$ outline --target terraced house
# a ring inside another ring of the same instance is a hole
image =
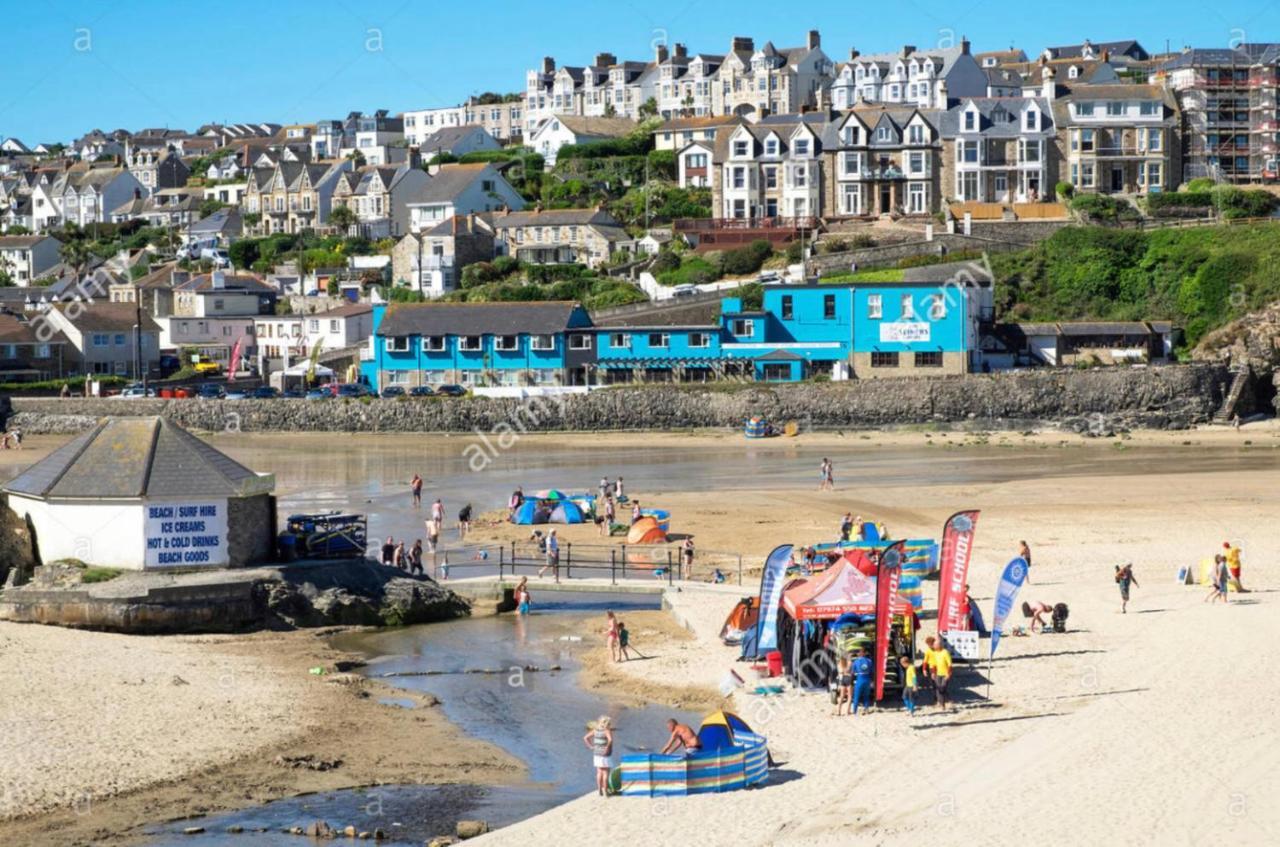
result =
[[[1181,153],[1178,129],[1179,121],[1177,105],[1169,89],[1152,85],[1112,84],[1076,86],[1055,100],[1053,106],[1065,178],[1080,191],[1107,194],[1141,194],[1172,190],[1181,181]]]
[[[262,234],[285,232],[293,233],[325,224],[328,219],[334,193],[343,174],[352,169],[352,161],[343,159],[339,161],[308,163],[284,161],[269,168],[255,168],[248,176],[246,191],[242,198],[241,207],[244,213],[260,216],[255,228]]]
[[[716,114],[758,118],[765,116],[797,113],[806,108],[817,108],[833,74],[833,64],[821,48],[821,35],[816,29],[808,33],[804,46],[777,49],[770,40],[757,50],[753,38],[737,37],[732,39],[730,52],[725,56],[717,74],[717,83],[712,86],[712,110]]]
[[[375,307],[373,339],[361,369],[377,387],[458,384],[466,385],[545,386],[584,384],[593,355],[590,317],[580,304],[569,302],[537,302],[529,303],[402,304]]]
[[[538,210],[518,212],[500,212],[492,217],[498,255],[512,256],[527,264],[582,264],[592,268],[601,267],[614,253],[632,247],[632,239],[618,222],[602,209],[571,209],[567,210]]]
[[[949,151],[940,159],[943,167],[942,187],[949,198],[962,202],[1032,203],[1053,197],[1056,178],[1056,130],[1050,98],[1023,97],[1019,98],[966,98],[940,115],[941,129]]]
[[[836,116],[826,127],[823,163],[827,188],[824,215],[828,217],[851,217],[894,214],[925,215],[937,209],[941,194],[939,158],[943,143],[937,125],[937,112],[909,107],[863,106]]]
[[[409,203],[419,199],[430,179],[424,170],[410,162],[397,166],[368,166],[357,171],[347,171],[340,173],[333,190],[332,204],[335,208],[341,206],[351,209],[357,218],[351,229],[356,234],[371,239],[398,237],[409,231],[410,219]]]
[[[851,49],[849,61],[837,67],[825,101],[834,109],[847,109],[862,103],[900,104],[928,108],[945,102],[947,97],[963,97],[983,96],[987,94],[988,78],[975,58],[971,55],[969,42],[963,39],[958,46],[921,50],[912,45],[904,45],[899,52],[862,55]]]
[[[772,116],[756,123],[744,123],[718,134],[713,153],[712,190],[718,217],[740,220],[767,218],[809,218],[819,216],[824,202],[821,163],[826,115]]]

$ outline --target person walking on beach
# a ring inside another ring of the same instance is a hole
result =
[[[612,492],[612,488],[606,475],[606,477],[601,478],[598,488],[598,501],[601,503],[608,499]]]
[[[857,658],[853,660],[851,668],[853,674],[852,707],[851,714],[856,715],[858,711],[858,707],[865,702],[865,710],[870,710],[872,706],[871,697],[873,666],[871,659],[867,657],[865,649],[858,649]]]
[[[597,529],[597,534],[602,537],[607,537],[609,534],[609,528],[604,511],[604,501],[596,501],[599,505],[594,514],[593,519]]]
[[[423,543],[421,539],[416,539],[410,552],[409,569],[410,574],[417,573],[425,575],[425,571],[423,567]]]
[[[1122,601],[1122,613],[1127,613],[1127,607],[1130,597],[1130,590],[1131,586],[1136,586],[1141,587],[1134,576],[1131,562],[1120,566],[1116,566],[1114,579],[1119,589]]]
[[[531,597],[528,588],[528,578],[522,576],[514,591],[514,598],[517,608],[517,614],[524,616],[529,614]]]
[[[828,458],[824,457],[820,464],[820,483],[819,490],[834,490],[833,473],[833,467],[832,463]]]
[[[616,519],[616,510],[613,498],[606,498],[604,509],[605,523],[607,530],[606,535],[612,535],[612,527]]]
[[[1028,585],[1031,582],[1030,577],[1031,564],[1032,562],[1030,549],[1026,541],[1021,541],[1018,555],[1026,562],[1026,574],[1025,581]]]
[[[851,668],[851,659],[846,655],[841,655],[838,663],[837,674],[836,708],[834,716],[841,717],[845,704],[851,704],[853,679]]]
[[[915,713],[917,692],[917,669],[911,657],[903,656],[899,660],[903,669],[903,691],[902,695],[904,706],[908,710],[909,716],[913,717]]]
[[[560,582],[558,572],[559,548],[559,544],[556,530],[552,528],[546,538],[546,545],[545,552],[546,558],[544,567],[539,570],[538,577],[542,577],[547,570],[551,570],[557,584]]]
[[[624,483],[623,478],[619,476],[614,486],[614,499],[621,503],[626,501],[626,497],[624,491]]]
[[[852,533],[854,524],[851,512],[846,512],[843,517],[840,526],[840,536],[842,542],[848,542]]]
[[[667,727],[671,734],[666,744],[659,752],[659,755],[670,755],[683,748],[686,755],[696,752],[701,748],[701,744],[696,733],[690,727],[679,722],[673,718],[667,720]]]
[[[598,795],[602,797],[607,796],[609,776],[612,769],[611,759],[613,744],[613,734],[611,720],[608,716],[602,716],[597,719],[594,728],[589,730],[583,737],[584,744],[592,753],[594,766],[596,773],[596,784]]]
[[[694,543],[691,537],[685,539],[681,547],[681,551],[683,570],[682,578],[689,578],[692,576],[695,553]]]
[[[1215,555],[1211,573],[1211,589],[1204,599],[1204,602],[1214,602],[1218,599],[1225,599],[1225,587],[1222,580],[1222,576],[1224,569],[1225,558],[1222,554]]]
[[[614,612],[610,610],[606,612],[606,627],[604,631],[610,653],[611,659],[615,662],[619,661],[619,624]]]
[[[443,504],[441,499],[438,496],[433,503],[431,509],[431,515],[433,520],[441,527],[443,527],[445,516]]]
[[[458,515],[458,531],[460,541],[465,540],[470,531],[470,526],[472,518],[472,505],[468,502],[460,511]]]
[[[394,538],[389,536],[381,548],[381,563],[385,566],[390,566],[393,564],[395,551],[396,548]]]
[[[929,636],[926,640],[925,665],[934,685],[936,705],[943,710],[947,709],[949,702],[949,685],[952,673],[952,658],[944,643],[933,636]]]
[[[630,633],[623,621],[618,621],[618,645],[620,661],[630,661],[629,646]]]
[[[1223,546],[1226,551],[1225,556],[1226,562],[1228,566],[1231,582],[1239,593],[1247,593],[1247,589],[1244,589],[1240,579],[1242,567],[1241,564],[1241,549],[1236,545],[1232,545],[1231,542],[1224,542]]]
[[[393,566],[401,570],[407,570],[406,549],[403,539],[395,548],[393,554]]]
[[[416,473],[412,477],[410,484],[411,488],[413,507],[420,507],[423,482],[422,478]]]

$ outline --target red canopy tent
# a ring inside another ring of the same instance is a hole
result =
[[[783,608],[795,621],[832,620],[849,613],[872,615],[876,610],[876,584],[874,579],[863,574],[859,568],[869,567],[870,562],[863,550],[850,550],[834,565],[818,576],[790,586],[784,591]],[[911,615],[911,603],[900,598],[893,608],[894,614]]]

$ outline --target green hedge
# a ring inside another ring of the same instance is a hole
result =
[[[63,379],[39,381],[35,382],[0,383],[0,392],[11,393],[20,393],[24,391],[60,391],[64,385],[70,386],[73,392],[78,391],[82,395],[86,376],[77,376]],[[105,375],[94,377],[104,387],[119,387],[131,384],[132,380],[122,377]]]

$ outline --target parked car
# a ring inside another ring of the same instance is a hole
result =
[[[370,396],[372,392],[366,386],[356,383],[348,383],[344,384],[338,384],[335,396],[345,398]]]
[[[199,258],[211,262],[215,268],[225,269],[230,267],[231,263],[228,252],[226,250],[218,248],[206,248],[201,250]]]
[[[771,284],[772,283],[779,283],[782,281],[782,277],[779,271],[775,270],[767,270],[762,272],[757,276],[757,281],[761,283]]]
[[[385,399],[392,399],[406,396],[406,392],[404,388],[400,386],[388,386],[382,390],[381,397]]]
[[[681,284],[674,287],[672,293],[674,297],[678,297],[691,296],[696,294],[698,290],[696,286],[692,284]]]
[[[247,389],[239,388],[231,388],[226,391],[224,397],[227,400],[244,400],[249,399],[250,395],[249,391]]]
[[[286,399],[304,399],[306,395],[306,392],[300,389],[290,389],[283,392],[280,396]]]
[[[452,384],[439,386],[435,391],[436,395],[452,397],[462,397],[466,396],[468,392],[466,388],[460,385]]]
[[[417,386],[409,389],[409,396],[414,397],[428,397],[433,396],[436,394],[430,386]]]
[[[196,373],[200,375],[214,375],[220,373],[221,367],[217,362],[206,356],[200,356],[193,366]]]
[[[220,399],[224,398],[226,393],[222,385],[214,383],[204,383],[196,386],[195,392],[197,397],[203,399]]]
[[[116,396],[120,399],[140,399],[153,397],[157,396],[155,390],[150,388],[145,388],[139,383],[128,386]]]
[[[260,386],[253,391],[251,396],[255,399],[276,399],[280,397],[280,393],[278,389],[270,386]]]
[[[325,400],[332,399],[334,395],[328,386],[313,388],[306,392],[305,398],[308,400]]]

